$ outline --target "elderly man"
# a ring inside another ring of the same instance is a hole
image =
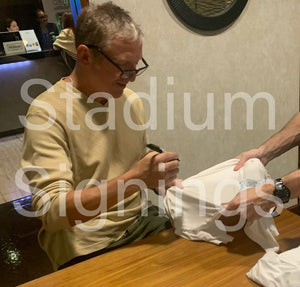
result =
[[[41,95],[32,103],[26,116],[27,122],[24,139],[24,150],[22,164],[28,178],[33,195],[33,206],[38,212],[43,224],[39,234],[40,245],[47,253],[55,269],[67,266],[130,242],[135,241],[170,227],[169,221],[164,216],[159,216],[157,208],[142,209],[143,198],[140,191],[147,188],[154,189],[164,184],[165,189],[175,184],[178,171],[178,154],[171,152],[158,153],[146,151],[146,135],[143,128],[144,120],[144,112],[141,100],[130,90],[125,87],[131,82],[149,66],[142,56],[142,32],[126,11],[110,2],[99,6],[86,7],[78,19],[75,35],[77,52],[77,63],[71,75],[58,81],[55,85]],[[141,216],[143,212],[149,216]]]

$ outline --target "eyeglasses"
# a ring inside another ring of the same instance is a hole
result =
[[[86,45],[88,48],[95,49],[99,52],[111,63],[121,72],[120,78],[123,79],[128,79],[134,76],[138,76],[142,74],[148,67],[149,66],[145,59],[143,58],[142,57],[142,61],[145,66],[138,69],[130,70],[125,70],[123,69],[110,58],[97,46],[93,45]]]

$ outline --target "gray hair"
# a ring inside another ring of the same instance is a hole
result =
[[[84,8],[78,18],[75,33],[75,40],[76,48],[82,44],[95,45],[103,49],[109,48],[110,42],[114,39],[126,39],[134,42],[135,41],[142,38],[142,32],[138,25],[132,19],[128,12],[111,2],[108,2],[101,5],[95,6],[92,5]]]

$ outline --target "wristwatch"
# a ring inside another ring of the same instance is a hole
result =
[[[289,201],[290,197],[290,191],[285,185],[280,178],[274,180],[275,188],[273,195],[281,199],[282,203],[287,203]]]

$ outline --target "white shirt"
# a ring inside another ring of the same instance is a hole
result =
[[[216,244],[227,243],[233,240],[232,236],[228,235],[226,231],[236,231],[244,227],[244,231],[249,238],[259,244],[263,249],[268,250],[278,251],[278,244],[274,237],[279,234],[270,213],[264,214],[269,217],[263,217],[251,223],[245,223],[245,221],[241,216],[238,224],[229,228],[225,228],[224,224],[219,220],[225,208],[221,203],[230,201],[239,191],[248,187],[261,184],[271,179],[263,164],[257,159],[249,159],[239,171],[232,171],[239,160],[231,159],[201,172],[183,181],[184,190],[177,187],[171,187],[167,192],[164,201],[165,212],[171,220],[175,229],[176,234],[187,239],[194,240],[202,240]]]
[[[247,274],[247,277],[259,284],[266,287],[300,287],[300,245],[299,247],[289,250],[280,254],[276,254],[275,252],[267,252],[256,264]]]

